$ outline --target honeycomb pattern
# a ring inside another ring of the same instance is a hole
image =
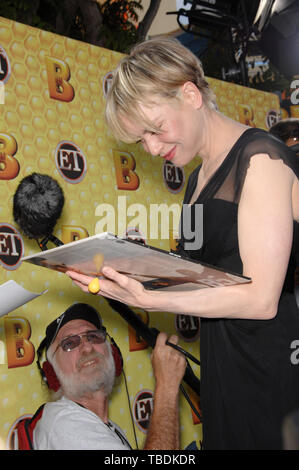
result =
[[[102,81],[104,76],[115,67],[120,58],[120,54],[0,18],[0,45],[6,52],[11,64],[11,74],[5,86],[5,104],[0,106],[0,137],[2,133],[12,135],[17,143],[17,151],[14,156],[20,164],[20,171],[14,179],[0,181],[0,221],[14,225],[12,214],[12,199],[17,186],[22,178],[34,171],[48,174],[57,180],[63,189],[66,197],[63,213],[57,225],[55,234],[61,238],[63,226],[71,225],[81,227],[90,235],[94,234],[96,222],[95,209],[102,201],[117,207],[118,195],[127,196],[127,205],[135,203],[173,204],[181,202],[183,191],[177,194],[169,192],[163,182],[161,162],[145,154],[140,147],[117,144],[107,130],[103,117],[105,103]],[[118,344],[123,354],[131,405],[137,392],[145,388],[154,388],[148,348],[131,354],[129,350],[130,330],[115,312],[111,311],[102,298],[87,296],[80,291],[62,274],[24,264],[14,272],[0,268],[0,283],[13,279],[34,293],[48,288],[48,293],[11,313],[9,317],[25,317],[31,324],[31,340],[36,349],[42,339],[46,325],[74,301],[89,302],[101,311],[107,329]],[[7,447],[13,423],[21,415],[34,412],[39,405],[47,399],[47,393],[41,385],[35,362],[24,367],[8,369],[5,344],[4,319],[0,317],[0,405],[1,409],[0,426],[0,449]],[[217,96],[220,110],[234,119],[241,119],[236,110],[236,103],[250,103],[254,111],[254,125],[265,128],[265,116],[269,109],[278,109],[278,99],[273,95],[262,93],[210,79]],[[83,151],[87,164],[87,172],[80,184],[69,184],[59,173],[55,164],[55,150],[59,142],[64,140],[74,142]],[[68,103],[50,98],[47,72],[45,62],[47,57],[58,59],[68,65],[70,72],[69,83],[75,91],[74,99]],[[135,191],[117,191],[112,149],[133,153],[141,186]],[[118,383],[112,397],[111,416],[125,431],[130,442],[135,445],[124,385]],[[199,444],[201,437],[201,427],[193,425],[190,409],[182,399],[182,445],[186,446],[194,440]],[[150,316],[150,326],[175,334],[174,317],[168,314]],[[37,252],[37,246],[35,242],[24,238],[25,255]],[[198,355],[198,342],[182,344],[191,354]],[[147,241],[161,248],[168,249],[168,240]],[[194,162],[185,170],[185,180],[198,163]],[[144,435],[137,430],[139,446],[143,445]],[[199,375],[199,370],[196,365],[193,370]]]
[[[210,79],[209,77],[208,81],[216,94],[217,102],[220,112],[237,121],[244,122],[244,110],[248,110],[250,117],[250,121],[247,125],[268,130],[267,117],[268,113],[272,110],[276,111],[278,117],[280,113],[279,99],[275,94],[258,91],[251,88],[246,88],[242,86],[233,84],[215,79]]]

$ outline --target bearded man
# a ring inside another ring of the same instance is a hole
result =
[[[33,436],[34,450],[129,450],[131,447],[121,429],[109,419],[109,399],[115,380],[115,354],[113,355],[111,343],[107,339],[107,332],[97,311],[88,304],[76,303],[70,307],[47,327],[45,340],[47,359],[59,384],[58,399],[45,405],[42,417],[37,423]],[[152,356],[152,362],[156,383],[155,388],[154,407],[144,448],[148,450],[156,449],[179,450],[179,416],[178,403],[179,387],[185,372],[186,362],[182,354],[165,343],[169,339],[165,333],[159,333]],[[170,336],[169,341],[176,344],[178,339],[176,336]]]

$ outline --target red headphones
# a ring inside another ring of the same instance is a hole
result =
[[[123,370],[123,358],[120,350],[113,338],[108,335],[108,332],[107,334],[108,338],[109,336],[112,353],[114,359],[115,367],[115,376],[118,377],[120,376]]]
[[[46,346],[46,337],[41,343],[37,351],[37,365],[43,380],[47,385],[50,390],[57,391],[60,387],[60,383],[52,366],[48,360],[45,360],[41,366],[41,358]],[[115,376],[118,377],[121,375],[123,368],[123,360],[121,352],[119,348],[112,337],[107,334],[110,340],[111,349],[115,365]]]

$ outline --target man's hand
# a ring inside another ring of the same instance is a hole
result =
[[[179,387],[185,372],[186,366],[185,356],[170,346],[166,345],[167,337],[166,333],[160,333],[157,338],[155,347],[152,354],[152,361],[156,384],[154,398],[154,406],[149,428],[144,449],[147,450],[180,450],[179,422]],[[177,336],[171,336],[168,341],[177,344],[178,340]]]
[[[152,353],[152,361],[153,369],[156,381],[156,387],[166,387],[170,393],[177,392],[178,389],[185,372],[186,366],[186,360],[183,354],[166,344],[167,339],[171,343],[178,344],[178,336],[172,335],[169,339],[165,333],[160,333],[157,338],[155,347]]]

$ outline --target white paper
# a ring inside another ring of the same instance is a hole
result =
[[[109,266],[121,273],[138,280],[149,290],[158,289],[175,291],[192,290],[202,288],[224,286],[251,282],[251,279],[187,258],[159,249],[134,242],[129,239],[122,239],[110,233],[101,233],[54,248],[24,257],[21,261],[30,262],[36,266],[40,266],[62,272],[73,271],[93,277],[100,277],[103,266]]]
[[[47,290],[40,293],[33,293],[25,289],[14,281],[10,280],[0,286],[0,316],[5,315],[28,302],[43,294],[47,292]]]

